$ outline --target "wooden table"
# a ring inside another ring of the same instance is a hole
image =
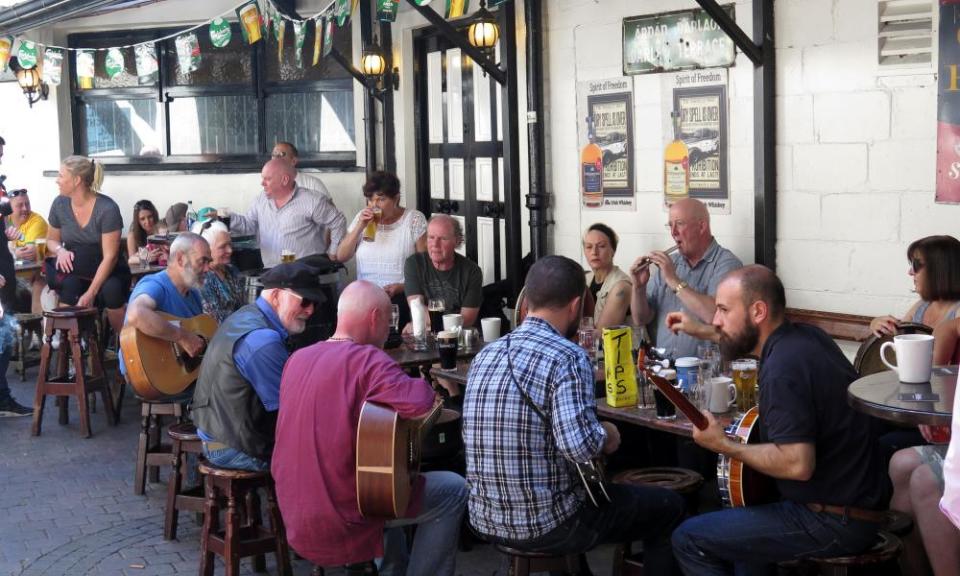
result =
[[[625,423],[670,433],[686,437],[693,437],[693,425],[681,412],[677,411],[676,418],[671,420],[662,420],[657,418],[652,398],[652,392],[648,392],[649,399],[647,407],[637,406],[615,408],[608,405],[604,397],[597,398],[597,410],[599,418],[616,422]],[[726,427],[737,419],[737,415],[734,411],[714,416]]]
[[[42,263],[30,261],[23,261],[17,260],[15,263],[15,275],[19,278],[30,279],[37,273],[41,271],[42,267]]]
[[[886,371],[861,378],[853,382],[848,389],[848,401],[852,407],[859,411],[886,420],[906,424],[950,425],[957,379],[958,367],[954,365],[935,367],[930,382],[922,384],[909,384],[899,382],[896,372]],[[900,399],[900,394],[919,394],[937,394],[936,400],[913,401]]]
[[[132,280],[132,284],[134,285],[144,276],[165,270],[167,266],[151,265],[144,267],[137,265],[130,267]]]
[[[428,368],[432,365],[440,362],[439,353],[433,336],[429,334],[425,350],[414,350],[412,337],[408,335],[403,335],[403,342],[399,347],[385,350],[385,352],[404,368],[417,367],[423,367]],[[468,350],[458,349],[458,360],[471,359],[483,348],[483,343]]]
[[[429,372],[431,377],[435,379],[439,378],[444,379],[457,384],[461,386],[465,386],[467,382],[467,376],[470,365],[469,360],[459,361],[455,370],[445,370],[437,366],[432,366]]]

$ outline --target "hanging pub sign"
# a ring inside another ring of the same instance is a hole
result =
[[[262,36],[261,21],[260,12],[256,0],[250,0],[248,2],[239,7],[236,11],[241,24],[241,28],[244,39],[249,44],[253,44],[261,40]]]
[[[697,9],[646,16],[631,17],[623,19],[623,71],[625,75],[655,73],[685,69],[733,66],[736,56],[733,42],[707,12]],[[734,5],[725,5],[724,9],[731,19],[735,19]]]
[[[960,203],[960,35],[960,0],[940,0],[940,18],[938,47],[940,72],[938,76],[936,193],[935,200],[939,203]]]
[[[32,42],[33,41],[22,40],[17,55],[18,62],[21,68],[30,69],[36,66],[38,59],[38,49],[36,43]]]
[[[397,15],[399,0],[377,0],[377,19],[380,21],[391,22],[395,22]]]
[[[44,50],[42,73],[44,82],[50,85],[59,85],[61,81],[62,69],[62,65],[64,54],[64,50],[57,48],[48,48]]]

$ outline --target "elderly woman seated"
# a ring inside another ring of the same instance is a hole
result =
[[[209,271],[206,273],[201,291],[204,312],[213,316],[220,324],[231,314],[245,304],[245,278],[231,262],[232,249],[230,232],[222,222],[211,220],[194,226],[194,231],[199,232],[210,246],[212,260]]]

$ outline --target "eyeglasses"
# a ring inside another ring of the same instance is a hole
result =
[[[925,267],[925,262],[917,258],[912,258],[910,262],[912,270],[914,274],[918,273]]]
[[[271,155],[272,158],[283,158],[287,156],[287,153],[283,151],[279,151],[277,152],[273,152]]]
[[[673,227],[679,228],[677,229],[686,227],[689,222],[682,220],[677,220],[664,224],[664,227],[669,230],[675,228]]]

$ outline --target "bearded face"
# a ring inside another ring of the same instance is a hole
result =
[[[759,340],[759,328],[751,322],[745,314],[743,320],[740,326],[730,327],[725,326],[721,329],[719,346],[724,360],[729,361],[744,357],[752,353],[756,346]]]

